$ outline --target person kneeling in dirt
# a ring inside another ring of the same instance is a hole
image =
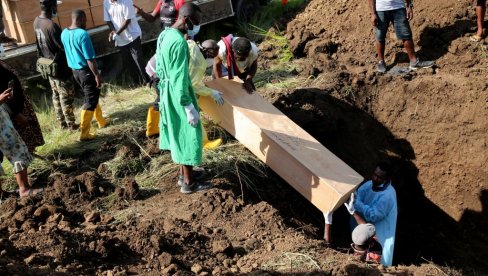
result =
[[[383,73],[387,71],[387,66],[384,59],[386,34],[390,23],[393,23],[398,40],[399,39],[403,40],[404,46],[407,52],[410,62],[409,69],[414,70],[433,67],[434,63],[433,61],[420,61],[415,54],[413,38],[409,22],[413,17],[413,7],[412,0],[368,0],[371,13],[371,20],[375,30],[376,43],[375,43],[378,61],[377,66],[377,71]]]
[[[352,242],[351,247],[352,253],[359,256],[361,261],[376,263],[380,264],[382,253],[382,247],[376,237],[376,230],[373,224],[368,223],[366,224],[360,224],[353,230],[352,235]]]
[[[375,226],[378,239],[383,248],[381,262],[385,266],[392,266],[394,248],[397,217],[397,205],[396,192],[391,183],[390,175],[391,171],[390,165],[384,162],[380,162],[376,167],[372,175],[371,180],[364,183],[357,189],[356,194],[352,194],[349,202],[344,204],[349,212],[352,216],[351,221],[352,226],[359,224],[371,223]]]
[[[32,161],[32,157],[29,152],[27,146],[15,129],[9,115],[4,106],[5,102],[12,98],[12,89],[9,88],[0,94],[0,164],[3,159],[3,155],[5,155],[12,165],[14,170],[16,181],[19,187],[19,193],[20,197],[24,197],[39,194],[43,192],[43,189],[32,189],[28,181],[27,167]],[[0,185],[0,195],[3,199],[4,193]],[[0,165],[0,175],[4,174],[3,168]]]
[[[170,150],[172,159],[176,163],[180,165],[180,171],[183,175],[183,182],[177,181],[181,185],[180,192],[186,194],[201,190],[212,188],[212,183],[198,183],[194,180],[193,167],[202,163],[202,126],[199,115],[199,109],[195,93],[192,86],[189,74],[189,48],[184,36],[191,29],[200,22],[200,10],[198,6],[192,3],[186,3],[180,9],[178,19],[171,28],[166,29],[158,36],[156,56],[156,72],[160,80],[159,84],[160,98],[160,136],[159,141],[161,150]]]
[[[243,82],[243,88],[250,94],[256,90],[253,79],[257,71],[258,47],[248,39],[243,37],[233,37],[231,34],[223,38],[218,42],[219,50],[218,56],[214,58],[213,71],[213,78],[220,78],[223,76],[228,76],[228,79],[233,79],[234,76],[238,76]]]
[[[215,40],[206,40],[199,46],[194,40],[187,40],[190,54],[189,67],[189,73],[191,80],[192,86],[198,98],[201,96],[211,96],[218,105],[223,105],[224,101],[221,92],[206,87],[203,82],[206,70],[208,66],[206,59],[214,59],[218,52],[218,46]],[[159,90],[156,88],[159,81],[155,71],[156,65],[156,59],[154,55],[148,63],[146,67],[146,73],[151,77],[151,84],[154,84],[157,96],[155,101],[151,105],[148,111],[146,125],[146,136],[149,137],[155,136],[159,134]],[[213,149],[218,147],[222,142],[221,138],[214,140],[209,140],[204,126],[202,124],[203,149]]]
[[[74,10],[72,13],[72,22],[71,26],[63,30],[61,36],[61,40],[64,46],[69,67],[72,69],[74,78],[83,91],[84,95],[84,104],[81,113],[81,123],[80,128],[81,132],[80,139],[82,141],[94,139],[95,135],[90,132],[92,118],[94,115],[100,129],[109,124],[109,120],[103,118],[101,107],[99,103],[100,90],[102,85],[102,80],[97,68],[96,57],[92,42],[88,33],[85,29],[87,20],[85,12],[81,10]]]

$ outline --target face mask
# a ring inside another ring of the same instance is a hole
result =
[[[192,30],[188,30],[187,33],[189,36],[193,38],[194,37],[198,34],[200,29],[200,25],[194,25]]]

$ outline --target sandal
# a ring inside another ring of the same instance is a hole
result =
[[[471,36],[470,35],[470,40],[473,42],[479,42],[484,39],[483,38],[483,37],[476,34]]]
[[[29,189],[28,194],[24,196],[20,196],[21,198],[25,198],[32,197],[42,196],[45,190],[44,186],[43,188],[37,189],[32,189],[34,188]],[[34,193],[33,191],[37,190],[35,191],[38,191]]]

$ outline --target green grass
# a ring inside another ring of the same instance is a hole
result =
[[[57,123],[54,111],[50,105],[50,97],[45,93],[40,93],[33,96],[31,101],[33,104],[44,136],[45,144],[37,148],[36,153],[47,160],[47,162],[36,157],[29,167],[30,172],[34,171],[38,172],[47,170],[51,170],[53,166],[61,163],[65,163],[67,159],[74,158],[78,155],[88,150],[97,150],[102,142],[113,139],[112,133],[120,132],[126,129],[137,128],[141,128],[145,126],[145,116],[147,108],[150,102],[154,100],[154,92],[146,88],[129,89],[123,90],[115,85],[106,84],[104,90],[105,97],[99,99],[105,116],[111,117],[112,113],[117,115],[112,118],[114,123],[103,129],[98,129],[95,121],[92,122],[92,127],[96,132],[98,137],[95,141],[85,142],[79,142],[79,131],[68,131],[61,129]],[[16,186],[13,180],[13,168],[5,157],[2,163],[5,173],[0,179],[3,183],[3,188],[8,189]],[[78,123],[80,119],[80,99],[75,100],[75,115]]]
[[[141,123],[145,118],[141,111],[147,108],[153,97],[150,90],[146,88],[140,88],[128,90],[121,90],[117,85],[105,84],[103,93],[104,97],[100,99],[100,103],[104,116],[112,118],[112,122],[107,128],[99,129],[94,119],[92,122],[92,130],[96,132],[98,138],[93,141],[83,143],[79,141],[79,131],[67,131],[62,129],[57,125],[54,110],[50,108],[37,113],[38,117],[45,140],[45,145],[37,148],[37,153],[42,156],[48,157],[51,159],[60,156],[64,157],[75,156],[87,150],[94,150],[98,148],[101,141],[105,141],[110,138],[110,134],[118,131],[122,129],[127,129],[131,127],[139,127]],[[75,116],[78,123],[80,120],[80,104],[75,109]],[[132,112],[136,106],[139,106],[139,112]],[[117,114],[114,118],[111,114]]]
[[[272,0],[268,5],[262,6],[260,10],[253,16],[248,24],[241,24],[240,27],[243,33],[252,34],[252,27],[250,31],[246,30],[250,26],[257,26],[262,29],[269,29],[269,28],[277,25],[282,18],[286,15],[291,14],[295,11],[302,7],[306,0],[289,0],[287,5],[283,7],[281,0]]]
[[[92,129],[96,130],[97,137],[96,141],[84,142],[79,142],[79,131],[63,131],[56,122],[56,118],[52,106],[47,81],[35,81],[27,84],[44,136],[46,144],[37,148],[37,153],[49,162],[37,159],[30,166],[30,170],[41,171],[52,169],[53,165],[64,163],[87,151],[99,149],[101,143],[120,137],[124,137],[128,139],[134,135],[134,131],[142,131],[145,127],[145,118],[148,105],[154,98],[154,92],[146,88],[132,89],[109,83],[105,83],[102,92],[102,97],[100,101],[104,115],[111,117],[112,123],[107,128],[98,129],[94,120],[92,124]],[[262,7],[251,20],[249,24],[241,25],[241,32],[256,36],[273,46],[277,58],[270,70],[258,70],[255,80],[257,87],[271,87],[279,89],[286,89],[299,83],[292,73],[294,69],[290,62],[293,57],[283,33],[277,27],[271,31],[267,31],[270,27],[276,26],[282,17],[301,7],[307,0],[290,0],[287,6],[282,6],[281,0],[273,0],[266,6]],[[248,151],[238,144],[232,143],[213,151],[204,153],[204,165],[211,167],[216,177],[233,176],[237,178],[241,184],[253,190],[253,179],[266,177],[266,166]],[[142,187],[155,187],[161,178],[176,170],[176,165],[172,163],[169,154],[166,153],[151,159],[149,163],[142,167],[140,161],[113,160],[108,164],[110,168],[115,170],[124,169],[137,173],[136,177]],[[210,124],[206,129],[214,132],[208,137],[226,136],[226,132],[217,126]],[[11,166],[5,159],[3,164],[6,174],[2,179],[10,183],[13,175]],[[78,123],[80,118],[81,95],[75,102],[75,115]],[[235,30],[235,26],[227,26],[228,29]]]
[[[129,143],[136,144],[141,150],[140,155],[133,158],[126,158],[120,155],[104,162],[112,175],[111,181],[115,186],[123,176],[134,176],[142,189],[155,189],[165,178],[170,177],[177,171],[178,165],[172,162],[169,152],[154,156],[149,156],[137,140],[138,136],[145,128],[147,108],[154,99],[154,93],[151,89],[145,88],[130,89],[111,84],[104,84],[103,92],[100,101],[104,115],[112,118],[112,123],[104,129],[98,129],[95,121],[92,122],[92,128],[96,131],[97,139],[89,142],[79,142],[79,131],[70,131],[62,130],[56,123],[56,118],[53,110],[49,105],[48,98],[38,98],[37,101],[41,103],[36,106],[38,119],[45,138],[46,144],[37,148],[37,153],[42,159],[36,158],[30,167],[31,178],[43,172],[54,172],[58,165],[66,167],[73,166],[77,161],[80,154],[98,150],[101,144],[106,142],[110,143],[115,139],[121,140],[120,145],[115,145],[117,150],[122,143]],[[211,171],[213,177],[230,178],[236,180],[236,184],[259,193],[255,180],[266,178],[267,174],[265,165],[240,144],[233,141],[214,150],[204,152],[202,165]],[[227,133],[220,127],[202,117],[210,139],[221,137],[228,141]],[[101,204],[105,206],[113,204],[113,198],[109,195]],[[11,173],[4,178],[15,186]],[[80,111],[78,103],[75,113],[78,122]],[[5,167],[7,172],[11,171],[11,167],[8,163]]]
[[[249,30],[254,34],[262,37],[265,40],[262,42],[263,46],[267,46],[271,47],[274,51],[274,53],[279,61],[283,63],[289,63],[293,58],[293,54],[290,49],[288,40],[286,38],[284,32],[281,32],[277,27],[269,29],[268,31],[262,28],[255,25],[249,25]]]
[[[259,195],[260,191],[256,179],[263,179],[267,178],[267,166],[239,143],[232,141],[213,150],[203,152],[203,162],[202,166],[206,169],[213,178],[226,178],[232,180],[236,180],[236,184],[241,185],[241,191],[244,187]],[[175,176],[178,169],[178,165],[172,162],[170,154],[166,152],[161,155],[152,158],[149,164],[143,172],[135,176],[136,180],[142,188],[154,189],[158,187],[162,179],[167,179]]]

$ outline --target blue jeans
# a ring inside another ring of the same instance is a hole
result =
[[[397,38],[401,40],[412,40],[412,34],[409,23],[407,19],[406,8],[387,11],[377,11],[378,21],[377,25],[375,28],[376,35],[375,36],[377,41],[383,43],[385,42],[386,34],[390,23],[392,23],[394,27]]]

